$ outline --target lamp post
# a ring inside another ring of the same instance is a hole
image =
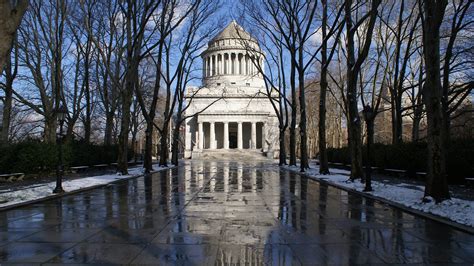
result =
[[[363,113],[364,119],[366,123],[367,133],[367,142],[366,140],[367,155],[366,172],[365,187],[364,191],[368,192],[373,190],[371,186],[371,172],[372,168],[371,165],[372,161],[371,156],[371,147],[373,143],[374,129],[374,110],[370,105],[366,105],[363,109]]]
[[[57,139],[58,145],[58,158],[57,173],[56,186],[52,193],[54,193],[58,194],[59,193],[63,193],[64,191],[62,187],[63,164],[62,144],[63,134],[63,126],[67,112],[67,109],[62,105],[57,109],[55,110],[56,114],[60,127],[59,134]]]

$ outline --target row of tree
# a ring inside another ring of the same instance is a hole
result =
[[[160,141],[160,165],[167,165],[170,144],[173,151],[173,163],[177,164],[180,141],[180,129],[185,118],[184,114],[189,102],[185,102],[185,88],[201,73],[195,63],[211,34],[215,32],[218,19],[214,15],[221,2],[214,0],[128,0],[124,1],[96,0],[73,1],[55,0],[34,0],[30,1],[5,2],[0,9],[12,16],[12,23],[3,25],[7,28],[9,39],[2,39],[2,44],[9,48],[2,50],[1,66],[5,66],[3,88],[4,96],[2,142],[8,142],[38,132],[46,142],[56,142],[57,120],[56,110],[63,106],[67,107],[65,139],[79,139],[86,143],[103,139],[105,145],[119,144],[118,168],[123,174],[127,173],[128,147],[136,141],[140,131],[145,131],[144,167],[147,172],[152,171],[153,139],[158,133]]]
[[[412,140],[419,141],[420,121],[427,120],[428,163],[427,184],[425,194],[439,201],[450,198],[446,178],[446,160],[445,156],[450,134],[450,122],[458,109],[465,103],[473,89],[473,15],[472,1],[453,0],[435,1],[404,0],[398,1],[371,0],[367,1],[256,1],[242,0],[243,18],[252,28],[254,36],[261,36],[259,41],[265,48],[268,69],[263,72],[269,97],[273,90],[279,92],[280,98],[268,97],[274,102],[280,125],[280,164],[287,164],[287,146],[289,150],[289,165],[296,165],[299,156],[301,172],[308,168],[307,123],[307,105],[315,102],[308,100],[306,94],[316,87],[318,92],[318,141],[320,174],[329,174],[327,151],[327,105],[328,93],[343,112],[351,158],[351,180],[364,179],[362,155],[362,133],[365,120],[368,145],[373,142],[375,120],[379,114],[387,111],[391,113],[392,141],[395,145],[403,141],[403,122],[408,116],[412,119],[414,136]],[[289,130],[289,146],[285,142],[285,134]]]

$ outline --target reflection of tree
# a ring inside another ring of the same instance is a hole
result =
[[[351,226],[350,233],[349,256],[349,262],[354,261],[358,262],[360,254],[360,247],[358,243],[353,243],[353,240],[358,240],[362,238],[361,232],[363,229],[358,226]],[[353,195],[354,194],[349,193],[348,196],[349,218],[350,218],[361,223],[362,221],[362,213],[361,209],[365,206],[359,201],[362,197]]]
[[[290,205],[289,212],[291,212],[291,224],[294,229],[297,229],[296,212],[295,192],[296,190],[296,175],[292,172],[290,172],[289,175],[289,192]]]
[[[150,215],[153,214],[153,184],[152,175],[148,174],[145,174],[144,179],[144,183],[145,203],[145,207],[146,215]],[[153,228],[153,219],[149,219],[145,218],[145,222],[144,227],[147,228]]]
[[[319,183],[319,209],[320,213],[319,218],[319,230],[320,234],[324,235],[326,231],[326,221],[325,221],[327,213],[326,210],[328,197],[327,194],[327,185],[322,185],[324,184]],[[323,204],[320,203],[325,203]]]
[[[160,185],[160,200],[159,204],[162,210],[164,216],[165,215],[169,214],[168,201],[168,184],[167,179],[168,171],[162,171],[158,173],[159,177]]]
[[[104,194],[105,207],[106,211],[105,218],[111,218],[113,214],[113,206],[114,202],[113,195],[113,189],[105,189],[103,190]]]
[[[389,245],[394,247],[393,248],[392,252],[396,252],[397,256],[405,257],[405,246],[402,228],[402,224],[403,223],[399,222],[402,218],[403,220],[403,215],[402,211],[392,208],[392,220],[397,221],[395,227],[393,227],[392,232],[392,238],[394,238],[394,245]],[[384,247],[385,251],[386,247]],[[391,244],[393,243],[388,243]]]
[[[302,230],[306,231],[307,227],[307,195],[308,183],[308,179],[305,175],[300,177],[301,187],[301,193],[300,200],[301,198],[300,215],[300,222]]]
[[[420,255],[423,259],[423,263],[427,263],[431,261],[426,261],[426,259],[431,260],[443,259],[447,261],[451,262],[455,259],[449,257],[453,255],[453,247],[451,247],[457,243],[451,240],[455,239],[453,235],[454,231],[450,226],[442,226],[440,223],[424,218],[424,235],[428,243],[425,242],[426,246],[418,247],[423,249]],[[428,244],[430,241],[434,241],[439,242],[436,246]],[[440,249],[442,249],[442,253],[440,254]],[[440,257],[444,255],[446,258]],[[428,254],[422,254],[426,252]]]

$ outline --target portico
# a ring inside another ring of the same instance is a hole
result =
[[[233,120],[217,121],[210,119],[201,119],[204,121],[198,121],[198,137],[199,149],[204,150],[208,149],[212,150],[219,149],[264,149],[263,145],[265,144],[265,121],[251,120],[239,121]]]

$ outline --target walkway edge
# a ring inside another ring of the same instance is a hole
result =
[[[1,212],[22,207],[27,205],[36,203],[53,199],[64,197],[94,189],[103,187],[120,182],[121,181],[133,179],[141,177],[146,175],[143,173],[139,174],[130,176],[130,177],[118,179],[107,183],[96,185],[67,192],[60,194],[53,194],[49,196],[41,198],[18,203],[3,207],[0,207],[0,212]],[[177,167],[179,166],[170,166],[170,167],[152,171],[148,174],[153,174],[158,172],[167,170],[172,169]]]
[[[345,191],[351,192],[367,198],[373,199],[400,209],[409,213],[427,218],[450,226],[467,233],[474,234],[474,228],[469,226],[457,223],[446,218],[429,213],[423,212],[419,210],[414,209],[393,201],[388,200],[384,198],[360,191],[342,186],[332,182],[317,178],[313,176],[294,170],[289,169],[282,167],[278,167],[281,169],[295,173],[309,178],[320,183],[329,185]]]

